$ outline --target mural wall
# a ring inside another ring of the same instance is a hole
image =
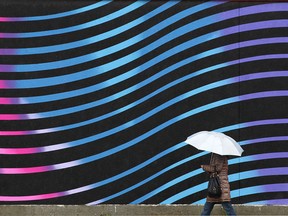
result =
[[[183,142],[190,135],[203,129],[223,132],[237,140],[245,151],[241,157],[231,157],[229,169],[233,203],[250,204],[288,204],[288,169],[287,165],[288,149],[288,84],[288,3],[278,2],[175,1],[92,1],[72,0],[43,1],[0,0],[0,41],[1,47],[0,72],[0,118],[1,122],[0,135],[0,204],[85,204],[89,205],[104,204],[192,204],[205,203],[207,176],[200,168],[201,164],[208,163],[210,155],[206,152],[201,152]]]

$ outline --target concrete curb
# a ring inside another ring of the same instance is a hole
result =
[[[2,205],[0,208],[0,216],[69,216],[152,216],[156,215],[161,216],[188,216],[200,215],[203,205],[99,205],[95,206],[75,205]],[[288,206],[260,206],[238,205],[234,205],[235,210],[238,216],[241,215],[287,215],[288,211]],[[222,209],[221,205],[216,205],[213,210],[212,215],[225,215],[225,211]]]

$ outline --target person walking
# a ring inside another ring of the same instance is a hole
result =
[[[205,171],[210,175],[213,173],[217,172],[217,175],[218,173],[221,184],[222,192],[220,197],[211,197],[207,196],[205,205],[201,214],[201,216],[203,216],[210,215],[211,211],[212,211],[215,204],[222,204],[223,207],[228,215],[236,215],[231,203],[230,189],[230,185],[228,179],[228,157],[224,155],[224,156],[214,153],[212,153],[210,163],[209,165],[201,165],[201,168]]]

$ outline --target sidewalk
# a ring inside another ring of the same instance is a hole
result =
[[[35,205],[31,206],[25,205],[2,205],[0,208],[0,216],[69,216],[152,216],[156,215],[161,216],[190,216],[199,215],[203,207],[202,205],[101,205],[95,206],[73,205]],[[288,206],[256,206],[238,205],[234,205],[235,210],[238,216],[243,215],[287,215],[288,211]],[[225,211],[222,209],[220,205],[216,205],[213,210],[212,215],[225,215]]]

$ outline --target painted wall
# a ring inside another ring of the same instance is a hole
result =
[[[245,151],[242,157],[230,157],[229,166],[233,203],[252,204],[288,204],[288,169],[287,165],[288,95],[288,3],[204,1],[62,1],[39,1],[1,0],[0,5],[1,54],[0,63],[1,78],[0,137],[0,198],[1,204],[84,204],[91,205],[105,203],[129,204],[148,203],[156,204],[203,203],[206,195],[207,175],[199,168],[201,164],[209,163],[210,154],[199,151],[183,142],[190,135],[203,129],[223,132],[237,140]]]

